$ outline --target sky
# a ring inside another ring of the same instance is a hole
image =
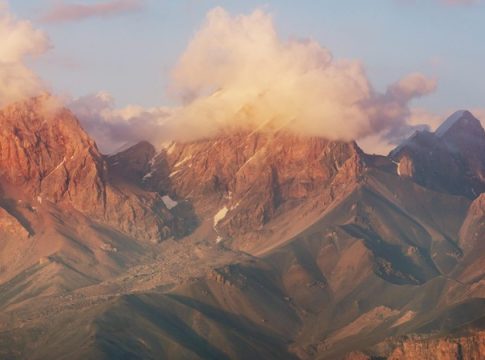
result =
[[[481,40],[485,32],[485,6],[482,1],[452,0],[386,0],[280,1],[140,0],[71,1],[67,0],[12,0],[7,3],[15,18],[28,20],[33,28],[41,30],[48,39],[40,56],[31,50],[26,57],[26,66],[41,79],[51,92],[72,99],[76,108],[76,99],[88,100],[92,94],[102,94],[102,100],[110,103],[110,123],[117,117],[126,118],[126,114],[150,112],[149,122],[154,122],[153,113],[171,113],[171,108],[186,106],[187,98],[174,90],[174,74],[182,68],[184,73],[176,85],[184,84],[184,91],[198,92],[201,86],[188,79],[189,67],[196,68],[201,56],[208,56],[208,39],[198,35],[207,23],[208,14],[218,7],[225,10],[205,37],[217,34],[219,23],[228,17],[235,22],[240,14],[253,20],[250,26],[257,28],[269,18],[280,44],[312,41],[331,52],[332,58],[339,62],[348,59],[359,63],[358,78],[364,75],[374,90],[383,95],[355,94],[356,99],[370,102],[373,108],[389,107],[389,88],[410,74],[419,74],[436,83],[413,93],[408,98],[391,100],[402,105],[398,117],[408,116],[407,125],[416,125],[420,119],[433,129],[444,116],[457,109],[471,109],[481,113],[485,105],[485,83],[483,79],[485,59],[485,42]],[[241,92],[231,77],[210,85],[230,89],[219,100],[224,101]],[[380,125],[372,119],[351,133],[357,136],[382,136],[376,130]],[[300,80],[302,71],[314,71],[298,59],[289,68],[282,64],[278,69],[284,72],[299,69],[289,81]],[[293,50],[280,50],[275,44],[275,50],[266,56],[293,57]],[[212,105],[210,100],[183,113],[187,117]],[[337,131],[329,135],[328,127],[316,130],[318,134],[348,140]],[[387,140],[404,132],[393,126],[385,128]],[[330,114],[346,114],[342,109],[347,104],[339,99]],[[288,93],[279,93],[256,107],[284,98]],[[359,109],[353,115],[356,123],[370,112]],[[249,59],[254,73],[258,73],[259,59]],[[344,78],[353,70],[347,68],[335,73]],[[206,50],[195,51],[188,45],[196,42]],[[184,67],[181,60],[187,52],[193,55]],[[229,30],[234,22],[224,30],[237,39],[240,33]],[[228,40],[228,53],[240,50]],[[315,90],[306,83],[296,89]],[[249,93],[248,84],[236,83],[245,88],[245,97]],[[256,10],[263,14],[262,20],[253,15]],[[307,47],[303,58],[313,57]],[[329,90],[317,88],[317,92],[327,95]],[[335,76],[321,73],[320,80]],[[98,134],[98,142],[110,141]],[[200,79],[206,87],[211,79]],[[210,68],[210,77],[219,70]],[[227,70],[242,76],[230,66]],[[244,38],[238,44],[247,46]],[[262,70],[272,72],[270,65]],[[198,98],[209,95],[197,93]],[[259,38],[255,41],[266,47]],[[213,58],[207,58],[209,66]],[[85,112],[86,117],[95,115]]]

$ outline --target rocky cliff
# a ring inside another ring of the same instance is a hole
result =
[[[175,198],[189,199],[194,205],[197,211],[204,214],[212,213],[214,217],[214,226],[221,237],[234,238],[261,231],[267,223],[310,199],[321,208],[327,206],[336,198],[345,193],[345,189],[356,182],[365,166],[365,160],[362,152],[355,143],[334,142],[319,138],[304,138],[284,132],[262,133],[235,132],[221,135],[215,138],[186,143],[174,143],[165,148],[154,160],[144,182],[148,188],[167,194]]]
[[[484,358],[485,350],[485,331],[477,331],[466,336],[454,337],[446,337],[435,339],[428,339],[420,337],[410,338],[401,342],[388,358],[388,360],[409,360],[413,359],[428,360],[460,360],[469,359],[471,360]]]
[[[158,194],[148,192],[139,187],[130,185],[130,178],[118,177],[98,150],[93,140],[86,134],[73,114],[68,110],[57,106],[54,99],[47,94],[27,101],[10,105],[0,111],[0,183],[5,189],[4,198],[17,198],[38,205],[45,201],[54,203],[67,208],[71,207],[87,215],[112,225],[121,231],[142,240],[158,241],[176,235],[174,229],[176,220],[167,208]],[[20,189],[17,196],[14,189]]]

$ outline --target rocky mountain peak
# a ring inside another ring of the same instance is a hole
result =
[[[322,204],[330,202],[332,197],[339,196],[334,190],[339,183],[342,189],[360,175],[364,162],[362,152],[354,142],[329,141],[323,138],[298,136],[287,132],[246,132],[240,131],[221,135],[217,137],[185,143],[174,143],[164,149],[154,160],[151,168],[145,176],[147,186],[164,194],[169,194],[174,198],[189,199],[199,212],[216,212],[215,226],[220,232],[232,237],[262,228],[267,223],[282,213],[313,197],[316,201],[325,199]]]
[[[466,110],[459,110],[446,119],[438,128],[435,132],[435,135],[441,138],[448,136],[455,136],[461,133],[465,133],[470,136],[477,136],[484,135],[484,131],[479,120],[474,117],[472,113]]]
[[[146,141],[142,141],[116,154],[107,157],[107,161],[112,173],[114,173],[119,176],[128,181],[139,183],[143,182],[145,176],[149,177],[150,162],[156,154],[156,151],[153,145]]]
[[[0,110],[0,187],[17,190],[5,191],[3,197],[8,196],[11,203],[19,201],[38,207],[48,202],[57,206],[76,210],[137,239],[156,242],[177,235],[180,227],[177,220],[165,205],[160,195],[142,189],[135,180],[137,175],[143,173],[147,166],[147,161],[155,155],[155,150],[149,143],[143,142],[113,157],[107,158],[100,153],[95,143],[82,128],[79,122],[72,112],[60,106],[54,98],[47,94],[21,102],[15,103]],[[124,167],[118,167],[116,162],[123,163]]]
[[[410,177],[419,184],[436,190],[474,198],[485,191],[485,139],[485,132],[479,120],[474,117],[470,112],[461,110],[451,115],[434,133],[422,131],[416,133],[391,152],[389,156],[397,165],[397,171],[400,176]]]
[[[102,205],[104,197],[105,177],[105,169],[103,160],[95,144],[84,131],[75,117],[69,110],[59,107],[54,99],[48,95],[44,95],[31,99],[10,105],[0,111],[0,177],[1,181],[14,186],[22,186],[23,192],[32,197],[42,198],[56,202],[67,200],[76,204],[77,208],[84,210],[90,207],[94,203]]]

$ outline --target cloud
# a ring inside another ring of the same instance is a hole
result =
[[[249,15],[230,16],[224,9],[217,8],[210,11],[204,24],[192,39],[173,72],[173,84],[171,89],[186,105],[174,115],[174,120],[184,124],[183,129],[192,129],[196,136],[209,136],[218,129],[230,126],[257,128],[285,128],[302,134],[323,136],[330,139],[351,140],[384,130],[391,134],[406,126],[406,120],[409,115],[408,102],[434,91],[437,82],[418,74],[412,74],[390,85],[385,94],[379,94],[374,90],[361,63],[355,60],[334,59],[330,51],[313,40],[296,40],[284,41],[278,37],[270,15],[258,9]]]
[[[137,106],[132,105],[121,109],[116,109],[113,97],[108,92],[98,92],[100,93],[85,96],[71,101],[68,105],[71,110],[76,114],[86,131],[95,139],[101,150],[106,153],[110,153],[115,151],[126,144],[132,144],[144,140],[150,141],[154,144],[159,144],[159,141],[165,137],[166,126],[165,123],[173,110],[169,108],[153,108],[147,109]]]
[[[439,5],[454,6],[465,6],[482,4],[484,0],[428,0],[427,3],[431,2]],[[425,1],[422,0],[395,0],[403,4],[409,4],[418,5]]]
[[[258,129],[264,131],[283,129],[306,135],[319,136],[334,140],[356,140],[378,151],[389,148],[417,129],[434,129],[444,118],[443,114],[434,114],[422,109],[412,109],[409,104],[415,99],[432,93],[436,87],[436,81],[418,73],[410,74],[389,85],[384,93],[375,91],[365,72],[364,67],[358,60],[334,59],[330,51],[311,39],[285,41],[279,38],[269,14],[259,9],[248,15],[231,16],[223,9],[217,8],[209,12],[203,25],[191,40],[172,73],[171,93],[180,101],[181,106],[144,108],[134,105],[117,110],[113,97],[106,93],[100,93],[71,100],[68,105],[78,116],[86,129],[93,135],[103,151],[112,151],[124,144],[147,140],[158,146],[170,140],[190,140],[212,136],[225,129],[232,128]],[[0,106],[44,92],[43,83],[24,63],[28,57],[41,55],[51,47],[48,37],[28,21],[18,20],[10,13],[6,4],[0,0],[0,36],[3,44],[0,48]],[[473,109],[480,117],[485,120],[485,110]]]
[[[388,93],[394,98],[399,100],[405,103],[415,98],[421,97],[428,94],[433,93],[436,89],[436,81],[432,79],[427,78],[421,74],[417,73],[413,73],[401,79],[397,82],[393,84],[389,87]]]
[[[48,12],[41,17],[41,21],[48,23],[54,23],[78,21],[90,18],[101,17],[109,17],[140,10],[143,5],[143,0],[113,0],[92,4],[67,4],[60,1],[55,3]]]
[[[373,131],[362,137],[378,134],[389,144],[397,144],[410,134],[417,130],[428,128],[428,123],[417,122],[415,110],[409,108],[409,104],[412,100],[429,94],[435,91],[437,86],[436,80],[427,78],[421,74],[417,73],[413,73],[390,85],[384,95],[378,96],[372,105],[375,109],[374,114],[370,113],[376,119]]]
[[[248,15],[232,16],[220,7],[209,12],[203,25],[193,37],[173,70],[170,92],[181,104],[178,108],[144,110],[138,107],[126,117],[127,109],[115,110],[112,98],[104,95],[89,96],[74,102],[71,106],[105,149],[121,141],[149,140],[156,144],[171,140],[191,140],[213,136],[224,129],[233,128],[266,131],[283,129],[305,135],[319,136],[334,140],[354,140],[378,134],[390,142],[397,141],[417,127],[408,121],[412,115],[409,104],[412,100],[433,92],[437,82],[420,74],[411,74],[389,85],[384,94],[375,91],[366,74],[363,65],[358,60],[334,59],[330,51],[312,39],[285,41],[279,38],[270,15],[262,10],[257,10]]]
[[[38,77],[25,64],[25,60],[30,56],[37,56],[42,54],[50,48],[50,43],[46,34],[39,30],[34,28],[31,22],[17,19],[10,13],[5,2],[0,1],[0,37],[1,41],[0,52],[0,106],[3,106],[11,102],[39,94],[43,88],[42,84]]]

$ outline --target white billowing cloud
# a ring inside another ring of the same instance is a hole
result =
[[[139,10],[142,8],[143,2],[142,0],[112,0],[89,4],[67,4],[60,1],[56,2],[49,10],[48,12],[41,17],[41,21],[49,23],[54,23],[78,21],[90,18],[101,17],[109,17],[118,15]]]
[[[158,145],[169,140],[190,140],[214,135],[226,128],[241,127],[251,129],[284,129],[308,135],[322,136],[330,139],[347,140],[359,139],[372,145],[373,149],[387,149],[416,129],[423,129],[423,124],[434,129],[443,117],[420,109],[410,110],[409,103],[414,99],[431,93],[436,88],[436,81],[419,74],[411,74],[390,85],[383,94],[374,90],[360,62],[351,60],[334,60],[329,50],[312,40],[284,41],[278,37],[270,15],[260,10],[248,15],[231,16],[220,7],[210,11],[201,29],[195,34],[174,70],[171,89],[183,105],[176,108],[157,107],[147,109],[137,106],[129,106],[116,110],[112,97],[106,93],[86,96],[73,101],[68,105],[79,117],[84,126],[95,138],[103,151],[112,151],[123,144],[146,140]],[[44,53],[50,46],[47,36],[28,21],[18,20],[9,12],[5,2],[0,0],[0,106],[44,92],[41,81],[25,64],[26,58]],[[476,110],[481,118],[485,120],[485,111]],[[52,107],[59,106],[55,100]]]
[[[395,133],[404,126],[409,115],[408,102],[435,90],[436,82],[418,74],[412,74],[390,86],[385,94],[379,94],[373,89],[361,63],[353,60],[335,60],[329,50],[312,40],[282,41],[277,35],[270,15],[258,9],[249,15],[230,16],[224,9],[217,8],[210,11],[202,28],[195,34],[174,70],[172,90],[185,102],[185,106],[174,114],[173,120],[181,124],[189,136],[209,136],[219,129],[234,126],[254,128],[286,128],[300,133],[321,136],[331,139],[349,140],[384,131]]]
[[[412,114],[408,104],[414,99],[428,94],[436,89],[436,81],[419,74],[411,74],[390,85],[384,93],[375,92],[360,62],[353,60],[337,60],[333,58],[331,52],[313,40],[299,40],[283,41],[277,35],[271,16],[263,11],[257,10],[248,15],[231,16],[221,8],[216,8],[208,13],[205,23],[191,40],[172,73],[171,93],[180,101],[181,107],[170,109],[165,108],[144,110],[138,106],[116,111],[110,96],[99,94],[78,99],[70,106],[104,149],[113,148],[116,144],[146,139],[158,145],[169,140],[191,140],[212,136],[227,128],[238,128],[267,130],[284,129],[305,135],[320,136],[333,140],[353,140],[377,134],[392,142],[408,134],[416,125],[408,122]]]
[[[0,37],[1,41],[0,46],[0,106],[31,96],[37,95],[42,89],[42,85],[38,77],[24,64],[27,57],[40,55],[49,49],[50,45],[48,37],[41,31],[34,28],[31,22],[17,19],[10,13],[5,2],[0,1]]]
[[[102,152],[107,153],[113,152],[127,144],[133,144],[142,140],[146,140],[156,144],[166,136],[166,122],[172,110],[168,108],[154,108],[146,109],[139,106],[129,106],[116,110],[114,100],[111,95],[105,92],[101,92],[96,94],[81,97],[70,102],[68,106],[77,116],[81,122],[84,128],[96,141]]]

